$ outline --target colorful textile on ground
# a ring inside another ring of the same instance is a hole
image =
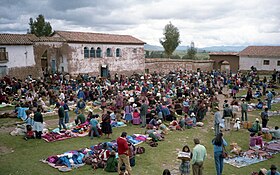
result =
[[[238,168],[261,162],[266,160],[272,158],[273,154],[276,154],[280,152],[280,140],[275,140],[277,141],[271,141],[264,144],[264,147],[259,150],[249,150],[243,153],[243,156],[226,159],[225,158],[224,163],[227,163]]]
[[[106,162],[109,157],[111,151],[113,150],[117,152],[117,144],[115,140],[113,140],[114,141],[100,143],[89,148],[86,148],[78,150],[69,151],[62,154],[58,155],[49,156],[47,159],[41,160],[43,163],[47,163],[49,165],[54,168],[57,168],[58,170],[63,172],[67,171],[71,171],[73,168],[77,168],[82,166],[86,164],[92,165],[95,164],[99,166],[100,164],[105,163],[106,165]],[[139,140],[138,144],[141,143],[147,139],[147,136],[138,134],[135,134],[131,136],[127,136],[130,138],[133,138],[133,140]],[[116,157],[118,157],[117,154]]]

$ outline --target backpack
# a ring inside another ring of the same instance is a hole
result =
[[[145,148],[143,147],[136,147],[136,154],[141,154],[145,153]]]

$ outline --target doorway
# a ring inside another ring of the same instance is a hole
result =
[[[101,68],[101,77],[108,77],[108,66],[106,65],[102,65]]]

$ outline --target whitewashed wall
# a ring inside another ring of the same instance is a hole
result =
[[[257,57],[248,57],[240,56],[239,67],[240,65],[240,70],[250,70],[251,66],[253,66],[257,68],[257,70],[261,70],[272,71],[275,69],[279,71],[280,70],[280,66],[277,66],[277,62],[280,61],[280,57],[273,58]],[[263,65],[263,61],[265,60],[269,60],[270,61],[269,65]]]
[[[0,47],[4,47],[6,48],[6,52],[8,52],[8,62],[4,63],[0,63],[1,66],[6,66],[9,68],[20,67],[35,66],[35,61],[34,56],[33,45],[0,45]]]
[[[72,58],[68,63],[70,71],[73,74],[93,72],[100,72],[100,65],[107,65],[109,70],[112,72],[121,71],[127,71],[132,72],[134,71],[139,72],[139,70],[144,71],[145,66],[144,49],[144,45],[125,45],[103,44],[78,44],[70,43],[69,46],[75,51],[72,54]],[[102,58],[84,58],[84,47],[86,47],[90,50],[93,47],[96,51],[99,46],[102,51]],[[106,57],[106,52],[107,48],[111,48],[112,53],[112,57]],[[120,57],[116,57],[116,49],[118,48],[121,50]]]

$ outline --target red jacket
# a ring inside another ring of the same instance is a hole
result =
[[[128,155],[128,148],[129,150],[128,144],[126,139],[122,137],[119,137],[117,140],[118,150],[118,154],[120,155],[124,155],[122,154]]]

